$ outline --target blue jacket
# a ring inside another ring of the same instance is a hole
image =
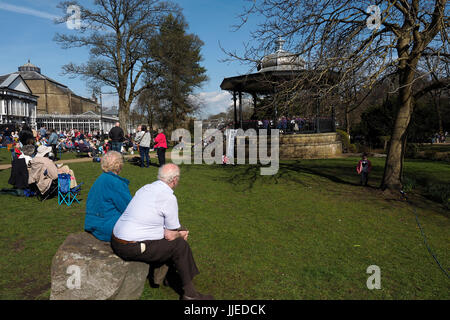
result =
[[[58,142],[58,136],[54,131],[50,136],[48,140],[48,144],[50,145],[55,144],[55,146]]]
[[[110,242],[113,228],[115,224],[128,205],[132,198],[128,186],[130,181],[111,172],[103,172],[97,179],[89,191],[86,204],[85,231],[92,233],[97,239]]]

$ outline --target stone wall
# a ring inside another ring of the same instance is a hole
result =
[[[280,159],[306,159],[329,158],[340,156],[342,153],[342,143],[338,134],[333,132],[333,133],[303,134],[281,135],[280,138]]]
[[[314,159],[339,157],[342,153],[342,143],[338,134],[334,132],[332,133],[306,134],[301,134],[279,135],[279,157],[281,160],[286,159]],[[246,163],[249,163],[249,141],[246,139],[245,154]],[[238,155],[238,144],[244,141],[240,139],[236,142],[234,150],[236,158]],[[268,135],[267,155],[270,156],[271,149],[270,144],[271,139]],[[255,164],[259,155],[259,150],[255,150],[256,152],[257,158],[252,157]],[[224,143],[224,152],[226,152],[226,148]]]

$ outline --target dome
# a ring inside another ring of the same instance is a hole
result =
[[[30,60],[27,61],[29,62],[24,65],[19,67],[18,70],[19,71],[21,72],[32,71],[36,72],[40,74],[41,73],[41,69],[38,67],[30,63]]]
[[[268,55],[263,58],[259,64],[258,62],[257,68],[259,72],[274,71],[282,71],[303,70],[305,67],[305,62],[297,55],[286,51],[282,48],[285,42],[280,36],[275,42],[278,48],[276,52]]]

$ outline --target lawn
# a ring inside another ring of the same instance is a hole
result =
[[[199,290],[213,294],[218,299],[277,299],[450,299],[450,283],[427,250],[415,219],[414,208],[425,233],[428,243],[444,268],[450,267],[449,211],[418,194],[411,195],[412,205],[393,197],[386,197],[377,188],[383,173],[384,159],[373,159],[374,169],[369,182],[370,188],[359,187],[355,168],[358,158],[290,161],[281,162],[278,174],[274,176],[260,176],[259,166],[182,165],[180,186],[174,191],[178,199],[180,222],[190,229],[190,242],[200,273],[193,281]],[[68,234],[83,231],[85,200],[89,188],[101,172],[99,163],[70,163],[78,182],[84,182],[81,205],[58,206],[56,198],[40,203],[37,199],[0,196],[1,205],[0,222],[2,229],[0,236],[0,299],[48,299],[50,294],[50,269],[53,256]],[[405,161],[405,174],[448,183],[450,175],[450,165],[442,162]],[[142,169],[127,163],[121,175],[130,180],[130,190],[133,195],[141,186],[156,179],[157,167]],[[168,287],[153,289],[147,284],[141,299],[178,299],[177,295]],[[381,290],[369,290],[365,284],[369,275],[365,271],[372,264],[381,268]],[[8,187],[10,169],[0,171],[0,188]]]

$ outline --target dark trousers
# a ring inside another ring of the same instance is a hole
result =
[[[144,167],[144,162],[146,167],[149,167],[150,162],[149,151],[150,148],[149,147],[145,147],[139,146],[139,149],[141,161],[141,167]]]
[[[125,244],[118,242],[113,236],[110,243],[114,253],[126,261],[137,261],[160,265],[165,264],[170,266],[174,266],[181,280],[183,286],[188,285],[199,272],[196,265],[188,242],[181,238],[178,238],[172,241],[169,241],[165,239],[157,240],[149,240],[133,243]],[[141,243],[145,243],[146,249],[142,254],[141,252]]]
[[[157,153],[159,164],[159,166],[161,166],[165,164],[165,156],[166,148],[165,148],[159,147],[161,148],[157,148]]]
[[[121,153],[122,146],[122,142],[120,142],[112,141],[111,144],[111,150],[116,151],[120,153]]]
[[[56,144],[52,144],[51,146],[52,150],[52,152],[54,155],[54,159],[57,160],[58,160],[57,146]]]
[[[368,177],[369,173],[367,172],[362,171],[361,174],[361,185],[367,186],[368,182]]]

